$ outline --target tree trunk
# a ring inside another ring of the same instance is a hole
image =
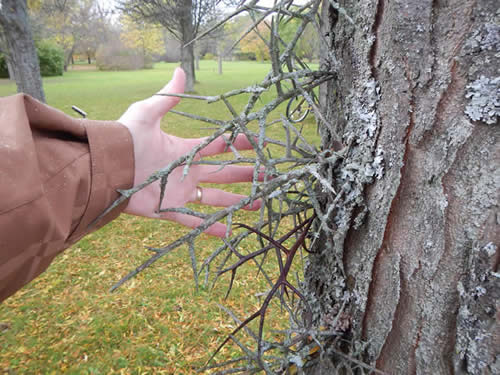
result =
[[[200,56],[197,54],[196,53],[195,60],[195,68],[196,70],[200,70],[200,63],[199,65],[200,60]]]
[[[184,4],[183,11],[181,37],[182,37],[181,46],[181,66],[186,74],[186,86],[185,88],[186,92],[191,92],[194,90],[195,76],[194,51],[194,42],[186,46],[186,44],[194,38],[194,33],[192,21],[192,0],[182,0]]]
[[[0,15],[0,22],[5,32],[5,38],[9,52],[9,56],[13,75],[16,82],[18,92],[24,92],[36,98],[41,101],[45,101],[45,97],[43,89],[38,57],[31,30],[28,17],[26,0],[4,0],[1,2]]]
[[[498,2],[494,0],[373,0],[361,1],[347,0],[340,3],[355,24],[329,6],[322,19],[329,30],[327,38],[332,53],[321,63],[337,72],[339,78],[326,88],[327,117],[348,150],[333,172],[338,199],[327,221],[332,232],[323,231],[306,270],[306,287],[317,326],[338,332],[343,339],[327,341],[326,355],[306,371],[310,374],[344,373],[339,368],[359,368],[359,360],[388,374],[500,374],[499,280],[499,165],[498,128],[500,80],[498,69],[500,34]],[[321,128],[324,149],[332,149],[333,136],[326,126]],[[332,204],[334,197],[325,196],[323,201],[325,210]]]
[[[335,22],[332,17],[336,19],[337,14],[331,11],[331,7],[328,1],[323,1],[321,5],[321,13],[320,18],[322,21],[320,27],[320,32],[323,38],[320,38],[320,64],[321,70],[328,70],[330,68],[330,59],[329,52],[333,47],[333,37],[332,30],[334,22]],[[331,92],[333,88],[331,80],[329,82],[321,85],[319,89],[319,100],[321,108],[328,108],[327,105],[328,92]]]
[[[64,71],[67,72],[68,67],[73,60],[73,56],[75,48],[74,44],[69,51],[66,57],[64,64]]]
[[[190,92],[194,91],[195,76],[194,57],[193,48],[192,44],[185,47],[181,47],[181,68],[185,71],[186,75],[186,84],[185,91]]]

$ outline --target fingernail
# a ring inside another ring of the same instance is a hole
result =
[[[254,201],[245,207],[246,210],[250,210],[254,211],[260,209],[262,205],[262,200],[259,199],[259,200]]]

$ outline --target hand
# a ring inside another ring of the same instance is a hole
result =
[[[128,128],[132,136],[134,148],[135,166],[134,186],[139,185],[154,172],[166,166],[171,162],[188,153],[205,139],[186,139],[177,137],[164,133],[160,128],[160,123],[163,116],[179,102],[181,98],[162,96],[154,96],[145,100],[137,102],[131,105],[118,121]],[[168,177],[162,208],[175,208],[182,207],[188,202],[196,202],[197,194],[197,186],[201,183],[219,183],[223,184],[252,181],[253,167],[227,166],[222,169],[218,166],[198,165],[192,165],[187,176],[182,180],[183,166],[175,168]],[[132,195],[124,212],[134,215],[170,220],[192,228],[197,226],[204,220],[192,216],[175,212],[156,213],[160,194],[160,185],[157,181]],[[201,204],[224,207],[237,203],[246,196],[231,193],[212,188],[202,188],[202,195]],[[185,72],[178,67],[174,73],[172,79],[159,93],[183,93],[185,84]],[[201,157],[216,155],[227,151],[226,141],[221,137],[216,139],[198,153]],[[226,225],[221,223],[215,223],[207,229],[206,233],[220,237],[224,237],[226,233]],[[238,150],[253,149],[250,143],[244,135],[238,135],[232,144]],[[256,201],[246,210],[256,210],[260,208],[262,201]]]

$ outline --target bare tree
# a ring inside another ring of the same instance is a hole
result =
[[[24,92],[44,102],[45,100],[37,52],[33,39],[28,16],[26,0],[2,0],[0,3],[0,24],[3,30],[3,37],[6,43],[8,51],[7,55],[11,72],[16,82],[18,92]]]
[[[96,51],[100,43],[104,42],[110,32],[107,17],[109,12],[105,9],[95,0],[43,0],[37,9],[31,9],[33,16],[38,18],[41,25],[40,32],[43,37],[47,37],[55,39],[57,44],[64,50],[65,59],[64,64],[64,70],[66,71],[73,58],[74,53],[81,53],[86,55],[89,61]]]
[[[94,59],[99,46],[106,43],[112,36],[114,32],[110,19],[111,12],[100,5],[98,1],[93,0],[85,6],[77,14],[75,23],[79,25],[78,30],[81,31],[77,34],[79,38],[75,46],[75,53],[85,55],[87,58],[88,64],[91,64],[92,57]]]
[[[187,91],[192,91],[195,84],[194,43],[190,43],[198,34],[204,24],[211,20],[215,13],[216,8],[223,0],[178,0],[174,1],[166,0],[121,0],[118,8],[134,17],[142,19],[152,23],[156,23],[161,25],[171,33],[181,44],[181,65],[187,75],[186,88]]]

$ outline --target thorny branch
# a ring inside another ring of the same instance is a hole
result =
[[[155,254],[115,284],[112,291],[178,247],[187,245],[191,259],[196,285],[203,270],[207,283],[211,265],[222,258],[216,269],[214,283],[222,274],[231,273],[227,295],[228,297],[240,266],[252,262],[269,286],[260,308],[242,321],[227,309],[222,307],[238,325],[221,343],[211,357],[209,363],[230,340],[239,346],[244,355],[233,360],[207,365],[202,371],[216,370],[218,374],[246,373],[251,374],[263,371],[267,374],[283,374],[294,367],[300,375],[317,354],[334,356],[352,364],[353,368],[361,368],[377,372],[373,368],[333,348],[323,351],[325,342],[340,337],[337,331],[324,331],[312,326],[310,305],[301,288],[299,275],[295,283],[291,280],[294,261],[304,258],[318,238],[320,232],[330,232],[334,230],[329,223],[336,203],[345,193],[333,186],[332,170],[348,151],[317,104],[313,89],[337,76],[333,70],[312,70],[294,52],[298,41],[309,23],[318,31],[318,17],[321,0],[312,0],[301,6],[294,5],[292,0],[276,0],[271,7],[260,6],[257,0],[245,1],[237,10],[198,37],[203,37],[239,14],[247,12],[255,22],[241,35],[236,44],[263,22],[271,28],[270,39],[263,42],[271,48],[272,68],[260,84],[211,96],[180,94],[156,94],[175,96],[190,100],[201,100],[207,103],[223,102],[232,118],[228,120],[215,119],[178,111],[172,113],[210,124],[215,130],[212,135],[190,152],[155,172],[139,185],[127,190],[119,191],[121,195],[91,226],[133,194],[158,180],[162,189],[157,212],[178,212],[195,216],[204,220],[199,226],[166,246],[159,248],[147,248]],[[236,204],[208,215],[188,208],[165,208],[161,206],[167,178],[175,168],[184,167],[184,177],[192,165],[203,164],[226,166],[240,163],[253,164],[255,171],[250,195]],[[282,115],[276,120],[268,121],[269,115],[283,103],[300,95],[311,107],[317,123],[333,142],[336,150],[320,150],[305,139],[300,128]],[[195,251],[195,239],[211,225],[220,220],[226,220],[228,227],[233,226],[236,232],[198,266]],[[275,299],[280,303],[282,313],[287,313],[291,324],[283,340],[271,340],[264,334],[267,312]],[[211,142],[227,133],[232,135],[225,141],[235,156],[230,160],[195,160],[195,156]],[[253,225],[233,223],[233,213],[257,199],[263,199],[266,203],[261,207],[259,221]],[[241,156],[230,143],[240,133],[247,135],[255,152],[255,157]],[[280,28],[293,18],[300,21],[291,41],[286,43],[280,35]],[[239,249],[250,236],[256,236],[261,248],[243,255]],[[243,110],[238,113],[228,99],[241,94],[251,94]],[[278,121],[284,129],[285,140],[271,138],[265,131]],[[275,279],[263,266],[269,254],[273,252],[278,275]],[[256,107],[263,99],[262,94],[276,87],[277,96],[262,106]],[[266,143],[281,147],[282,152],[274,158],[265,147]],[[322,193],[334,197],[326,212],[322,207]],[[345,10],[332,0],[328,0],[337,12],[352,21]],[[265,176],[264,181],[259,183],[257,176],[263,168]],[[250,324],[258,319],[258,330],[254,333]],[[256,342],[256,350],[250,347],[247,340]],[[245,331],[247,335],[244,340],[237,337]],[[248,125],[255,120],[259,129]]]

